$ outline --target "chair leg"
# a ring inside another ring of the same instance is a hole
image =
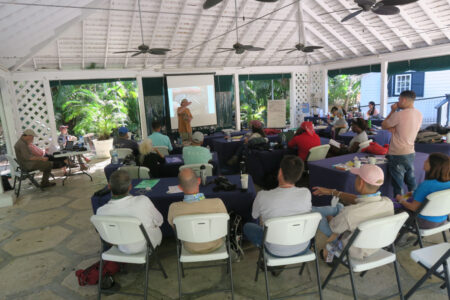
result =
[[[228,266],[230,279],[231,288],[231,292],[232,300],[234,300],[234,288],[232,272],[232,264],[230,252],[229,250]]]
[[[420,234],[420,230],[418,225],[417,220],[415,222],[415,226],[418,238],[418,242],[420,246],[420,248],[423,248],[423,245],[422,238]]]
[[[397,260],[393,261],[394,267],[397,283],[400,296],[400,299],[403,300],[404,298],[401,285],[400,276],[399,276]]]
[[[368,271],[363,271],[362,273],[361,271],[360,277],[363,278],[367,272]]]
[[[447,242],[448,242],[446,234],[446,231],[443,231],[442,233],[444,241]]]
[[[347,259],[349,266],[349,272],[352,288],[353,295],[355,300],[357,300],[356,288],[355,285],[353,273],[351,264],[350,259],[347,255]]]
[[[445,272],[445,279],[447,287],[447,290],[448,298],[450,298],[450,278],[448,268],[447,260],[444,260],[443,265]]]
[[[332,269],[326,278],[323,284],[322,285],[322,289],[325,289],[326,286],[332,277],[332,276],[336,271],[339,266],[340,262],[339,260],[338,262],[334,263]]]
[[[14,181],[13,188],[15,191],[16,186],[17,176],[14,176]]]
[[[266,294],[267,300],[270,300],[270,292],[268,276],[267,267],[265,259],[263,257],[264,271],[265,275],[266,289]]]
[[[32,182],[32,184],[39,188],[41,188],[40,184],[34,179],[34,175],[28,175],[28,179]]]
[[[437,263],[431,267],[431,268],[427,270],[426,274],[422,276],[419,280],[407,293],[404,298],[405,300],[409,299],[415,292],[428,278],[432,276],[434,271],[438,268],[438,263]]]
[[[154,250],[154,254],[156,261],[158,264],[160,269],[163,274],[164,278],[166,278],[167,280],[168,277],[162,264],[157,254],[157,252],[155,248]]]
[[[304,270],[306,263],[303,263],[299,271],[299,275],[301,276]]]
[[[182,284],[181,280],[182,282],[181,269],[181,261],[180,263],[179,258],[178,256],[177,267],[177,271],[179,287],[179,299],[181,300],[182,298]]]
[[[101,289],[102,280],[103,264],[103,260],[101,256],[100,258],[99,272],[98,289],[98,295],[97,299],[100,300],[101,298],[101,294],[102,290]]]
[[[17,191],[16,196],[19,197],[21,186],[22,181],[22,177],[19,177],[19,182]]]
[[[319,268],[319,264],[318,260],[319,260],[317,253],[317,249],[316,247],[315,240],[313,244],[313,245],[316,257],[315,261],[316,273],[318,289],[320,300],[322,300],[322,290],[320,276]]]
[[[183,279],[185,277],[184,266],[183,268],[183,263],[180,262],[181,270]]]
[[[145,273],[144,294],[144,300],[147,300],[148,292],[149,268],[149,249],[147,248],[146,262],[145,269]]]
[[[259,269],[259,262],[260,262],[262,258],[262,253],[260,248],[260,253],[259,253],[256,265],[255,281],[256,283],[258,279]]]

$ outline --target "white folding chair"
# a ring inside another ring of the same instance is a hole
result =
[[[149,174],[150,170],[146,167],[138,166],[123,166],[118,169],[121,170],[127,171],[131,179],[150,179],[150,175]]]
[[[361,150],[371,145],[369,144],[374,141],[372,139],[368,139],[370,140],[363,142],[359,144],[358,152],[361,152]]]
[[[271,299],[267,270],[267,266],[271,267],[303,264],[300,268],[299,275],[303,272],[306,262],[315,261],[319,297],[322,299],[322,294],[319,270],[317,251],[315,241],[315,236],[321,217],[320,213],[315,212],[306,214],[284,217],[279,217],[270,219],[265,222],[264,227],[263,243],[259,248],[259,256],[257,262],[255,281],[258,279],[259,268],[260,262],[263,262],[266,285],[266,293],[267,299]],[[264,245],[268,243],[285,246],[294,245],[310,242],[314,252],[308,249],[306,253],[300,255],[288,257],[274,257],[266,251]],[[300,295],[291,295],[289,296],[283,296],[282,298],[292,297]],[[285,269],[299,268],[299,266],[294,266]]]
[[[128,148],[115,148],[117,149],[113,149],[109,150],[111,157],[113,152],[116,151],[118,155],[118,159],[123,159],[127,157],[128,155],[132,155],[133,154],[133,150]]]
[[[37,187],[37,188],[41,188],[39,183],[34,179],[34,176],[39,172],[38,170],[30,171],[23,170],[19,165],[16,159],[10,155],[6,154],[8,155],[5,155],[9,163],[10,167],[11,177],[14,177],[14,182],[13,187],[15,191],[17,197],[19,197],[21,186],[22,181],[26,179],[29,179],[31,183]],[[16,184],[17,180],[19,181],[17,191],[16,188]]]
[[[410,232],[417,235],[418,241],[417,239],[416,245],[418,242],[422,249],[423,245],[422,237],[433,235],[442,232],[443,238],[445,242],[447,242],[446,231],[450,229],[450,221],[440,226],[430,229],[420,229],[418,223],[419,214],[423,216],[441,216],[450,214],[450,189],[447,189],[429,194],[420,206],[412,215],[409,219],[400,233],[396,241],[399,241],[402,235],[409,231]]]
[[[179,171],[183,170],[181,169],[189,168],[193,170],[197,177],[200,177],[201,169],[202,166],[205,166],[206,170],[206,175],[208,176],[212,176],[213,174],[213,165],[206,163],[208,164],[191,164],[183,165],[179,167]]]
[[[229,215],[225,213],[216,213],[212,214],[200,214],[179,216],[173,219],[175,233],[177,241],[177,252],[179,291],[179,299],[182,299],[182,296],[188,294],[182,292],[182,279],[185,269],[191,269],[209,267],[217,267],[224,264],[216,264],[185,268],[182,263],[208,262],[207,261],[227,260],[227,273],[229,273],[231,286],[230,289],[222,290],[231,292],[232,299],[234,299],[233,281],[230,250],[229,227]],[[196,243],[202,243],[214,241],[225,237],[225,243],[218,249],[212,252],[201,254],[191,253],[185,249],[183,242]]]
[[[446,286],[447,290],[448,298],[450,298],[450,280],[449,276],[450,254],[450,243],[443,243],[427,247],[412,251],[410,255],[413,260],[426,269],[426,273],[408,292],[405,296],[405,300],[412,296],[417,289],[429,278],[434,275],[444,280],[444,284],[440,287],[442,288]]]
[[[167,275],[158,257],[155,249],[143,225],[138,219],[133,217],[111,216],[105,216],[93,215],[90,219],[100,236],[102,243],[102,249],[104,249],[112,244],[113,246],[101,253],[100,258],[99,278],[98,287],[98,299],[100,300],[102,292],[106,293],[107,291],[101,289],[102,270],[103,266],[103,260],[125,263],[138,264],[145,264],[145,282],[144,299],[147,299],[148,287],[148,271],[151,269],[161,271],[166,279]],[[142,242],[146,241],[146,250],[139,253],[132,254],[128,254],[121,252],[116,245],[124,245]],[[150,268],[150,260],[153,256],[158,265],[157,269]]]
[[[354,299],[357,299],[355,283],[354,282],[353,272],[361,272],[361,278],[369,270],[393,263],[399,292],[391,296],[399,295],[402,300],[403,296],[398,270],[394,242],[399,231],[407,219],[409,215],[405,212],[395,215],[371,220],[363,222],[359,225],[352,235],[344,248],[341,252],[336,254],[336,258],[337,262],[333,264],[333,267],[322,286],[323,290],[341,263],[348,268],[351,282]],[[357,259],[349,257],[349,251],[350,247],[354,247],[366,249],[379,249],[376,252],[364,259]],[[390,252],[381,248],[390,248]]]
[[[169,154],[169,150],[167,146],[154,146],[152,147],[156,149],[164,156],[170,155]]]
[[[328,144],[326,145],[322,145],[314,147],[310,149],[308,155],[306,159],[306,161],[315,161],[323,159],[325,159],[330,148],[330,145]]]

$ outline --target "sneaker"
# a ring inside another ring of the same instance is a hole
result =
[[[42,188],[51,187],[56,185],[56,183],[52,182],[44,182],[46,183],[41,183],[40,186]]]

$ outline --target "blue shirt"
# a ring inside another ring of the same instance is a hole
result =
[[[200,146],[187,146],[183,148],[183,157],[184,163],[185,165],[190,164],[205,164],[209,162],[212,158],[212,156],[211,152],[207,148]]]
[[[414,192],[413,199],[421,203],[425,200],[428,195],[434,192],[443,190],[450,189],[450,181],[445,182],[441,182],[437,180],[433,179],[434,180],[426,180],[421,183]],[[426,220],[439,223],[447,220],[447,215],[439,216],[423,216],[419,214],[419,217]]]
[[[172,151],[173,149],[172,145],[168,136],[164,135],[159,132],[153,132],[148,138],[152,140],[153,147],[154,146],[167,146],[169,151]]]

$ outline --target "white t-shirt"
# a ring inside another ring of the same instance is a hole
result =
[[[160,212],[155,207],[149,198],[143,195],[137,196],[130,196],[118,199],[112,199],[102,207],[98,208],[97,215],[112,216],[120,216],[135,217],[141,221],[154,247],[160,245],[162,238],[162,233],[159,227],[163,224],[163,218]],[[136,243],[123,245],[118,245],[119,250],[125,253],[129,254],[143,252],[146,248],[146,243],[144,241]]]
[[[356,142],[361,143],[367,141],[368,141],[368,137],[366,132],[364,131],[363,131],[359,134],[358,134],[352,138],[349,144],[349,147],[353,147],[351,146]]]
[[[280,187],[267,191],[259,191],[253,204],[252,215],[253,218],[260,218],[263,223],[267,220],[272,218],[296,215],[311,212],[312,205],[311,202],[311,192],[306,188],[300,188],[296,187],[290,188],[281,188]],[[308,242],[297,245],[285,246],[267,243],[266,247],[272,254],[280,256],[289,256],[299,253],[305,249],[309,242]]]

